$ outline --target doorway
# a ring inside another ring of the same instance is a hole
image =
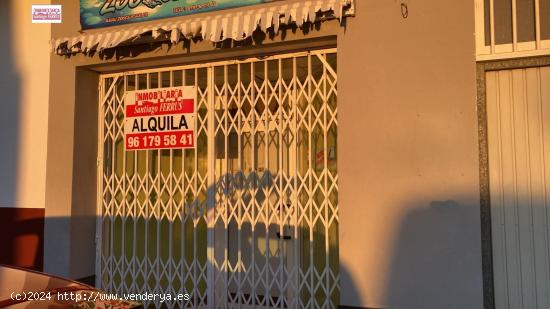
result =
[[[490,282],[495,289],[485,289],[494,293],[489,300],[494,300],[494,308],[549,308],[550,300],[547,292],[550,287],[550,242],[549,225],[550,219],[547,198],[549,191],[547,180],[548,172],[550,133],[547,125],[550,113],[550,68],[548,61],[532,60],[533,65],[523,59],[483,64],[487,71],[483,71],[486,111],[486,162],[482,161],[488,169],[484,178],[487,187],[486,198],[482,202],[487,205],[490,216],[485,216],[484,228],[491,228],[486,234],[490,233],[489,244],[485,244],[486,263],[489,263],[491,272],[485,272],[493,277]]]
[[[337,60],[335,48],[239,60],[102,75],[100,80],[98,228],[97,286],[112,293],[136,293],[189,294],[189,301],[146,302],[147,307],[192,308],[334,308],[338,306],[338,268],[337,103]],[[128,90],[196,85],[197,90],[195,126],[197,138],[196,149],[150,150],[125,151],[123,131],[124,115],[124,96]]]

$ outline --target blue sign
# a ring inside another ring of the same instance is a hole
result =
[[[82,29],[90,29],[131,23],[158,19],[213,11],[258,4],[276,1],[280,0],[80,0],[80,19]]]

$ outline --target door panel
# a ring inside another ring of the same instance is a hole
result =
[[[492,226],[493,264],[496,308],[550,308],[550,257],[549,226],[550,212],[547,199],[550,195],[548,179],[550,170],[550,67],[495,71],[487,73],[486,78],[490,189]]]
[[[216,280],[222,284],[217,284],[217,303],[226,303],[230,306],[288,307],[287,293],[288,269],[297,268],[289,264],[288,250],[296,246],[297,238],[292,236],[294,217],[286,214],[292,211],[291,203],[293,190],[285,185],[293,178],[290,163],[295,160],[295,143],[291,140],[283,141],[283,135],[294,119],[288,104],[285,119],[281,105],[279,75],[281,60],[227,65],[214,67],[216,122],[216,175],[218,179],[217,202],[216,221],[225,223],[217,225],[216,242],[227,248],[227,261],[222,258],[216,261],[218,265],[226,263],[219,271]],[[283,162],[285,153],[288,158]]]

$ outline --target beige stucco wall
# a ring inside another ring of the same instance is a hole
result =
[[[338,36],[339,68],[339,129],[340,258],[343,272],[342,299],[345,304],[382,308],[482,308],[482,281],[480,231],[474,42],[474,1],[409,0],[409,18],[403,19],[400,12],[400,1],[357,1],[357,18],[349,20],[348,27]]]
[[[193,44],[188,48],[163,46],[135,57],[111,58],[107,60],[79,55],[71,57],[51,56],[49,133],[46,203],[46,235],[45,270],[74,278],[94,274],[93,260],[80,261],[78,257],[95,255],[93,219],[95,204],[93,168],[93,158],[84,156],[77,139],[88,126],[75,123],[78,104],[96,104],[82,86],[95,87],[93,70],[107,71],[174,63],[182,63],[248,54],[274,49],[289,50],[303,46],[330,44],[331,36],[338,35],[339,148],[340,249],[341,265],[341,304],[348,305],[387,308],[482,308],[482,282],[479,207],[474,40],[473,1],[409,0],[409,19],[402,19],[398,1],[357,0],[357,17],[348,20],[345,29],[334,22],[324,23],[320,30],[307,35],[289,34],[281,45],[281,38],[268,39],[260,46],[241,49],[216,49],[208,42]],[[64,23],[52,27],[52,37],[74,36],[79,28],[77,0],[61,0],[64,12]]]
[[[0,90],[2,98],[2,112],[0,112],[0,138],[2,142],[0,154],[0,207],[44,208],[46,161],[48,99],[49,91],[49,43],[51,28],[49,24],[31,24],[31,4],[49,4],[50,0],[2,0],[0,4],[0,30],[2,41],[0,49]]]

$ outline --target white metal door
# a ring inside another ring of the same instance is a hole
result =
[[[263,308],[333,308],[338,306],[338,238],[336,146],[337,140],[337,83],[335,50],[322,50],[235,61],[137,71],[102,76],[100,84],[100,156],[99,181],[97,283],[102,289],[118,293],[190,293],[189,302],[151,302],[146,304],[158,307]],[[124,152],[123,135],[123,100],[125,91],[181,85],[197,85],[197,150],[157,150]]]
[[[495,308],[550,308],[550,206],[548,200],[550,196],[550,124],[550,67],[533,68],[486,72],[486,77],[489,171],[492,226],[493,263],[495,295]]]

